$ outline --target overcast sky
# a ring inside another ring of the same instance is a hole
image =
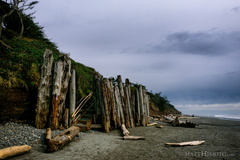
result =
[[[236,0],[179,0],[175,1],[163,0],[100,0],[60,0],[56,1],[52,0],[41,0],[34,9],[37,22],[43,27],[47,37],[57,44],[61,52],[70,53],[71,58],[78,62],[94,68],[105,77],[115,77],[121,74],[123,79],[129,78],[131,82],[143,84],[150,91],[154,93],[162,92],[162,95],[166,95],[173,105],[185,112],[189,110],[188,105],[195,105],[196,110],[200,110],[204,106],[210,110],[217,109],[240,111],[240,2]]]

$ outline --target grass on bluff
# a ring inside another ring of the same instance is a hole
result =
[[[54,62],[56,61],[61,54],[54,43],[51,43],[44,41],[27,38],[19,38],[15,37],[9,40],[5,39],[4,42],[12,48],[7,48],[2,45],[0,49],[1,53],[0,60],[0,88],[12,88],[16,87],[30,89],[37,89],[40,78],[41,67],[43,62],[43,56],[44,52],[47,48],[53,51]],[[90,92],[92,88],[93,75],[95,71],[93,68],[84,66],[84,65],[76,62],[72,60],[72,68],[76,69],[77,81],[77,90],[78,96],[83,96]]]

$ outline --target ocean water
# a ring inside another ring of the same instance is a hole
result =
[[[196,116],[203,117],[216,118],[220,119],[229,120],[240,121],[240,114],[196,114]]]
[[[240,114],[235,114],[237,115],[231,114],[218,114],[213,116],[216,118],[223,119],[235,120],[239,120],[240,122]]]

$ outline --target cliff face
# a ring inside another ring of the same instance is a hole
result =
[[[1,110],[0,115],[0,122],[9,121],[23,120],[25,122],[32,123],[33,120],[35,115],[35,105],[36,101],[37,93],[36,91],[31,91],[27,90],[24,88],[13,88],[7,89],[1,88],[0,91],[0,106]]]
[[[157,107],[159,106],[156,106],[150,99],[149,106],[150,112],[150,116],[157,117],[161,115],[176,114],[180,114],[181,112],[177,110],[177,109],[173,107],[168,107],[170,106],[163,108],[165,109],[161,109],[161,106]]]

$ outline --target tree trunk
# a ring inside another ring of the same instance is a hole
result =
[[[68,89],[69,80],[71,75],[71,60],[66,55],[62,55],[64,56],[60,57],[57,63],[55,63],[54,74],[54,78],[53,97],[52,104],[51,123],[51,128],[53,129],[57,129],[62,125],[63,121],[63,115],[66,97],[66,96]]]
[[[18,10],[17,13],[19,17],[21,24],[21,29],[19,35],[20,39],[21,38],[23,37],[24,29],[24,25],[22,15],[21,16],[22,12],[21,14]]]
[[[79,127],[73,126],[72,126],[65,131],[59,135],[49,141],[48,146],[48,151],[51,152],[56,151],[60,149],[65,145],[70,142],[73,138],[75,136],[79,133]]]
[[[41,70],[41,77],[38,89],[37,103],[36,106],[36,113],[35,126],[40,129],[45,127],[46,126],[49,112],[50,102],[50,90],[52,83],[52,72],[51,74],[52,69],[53,57],[52,51],[51,51],[47,49],[46,50],[44,54],[44,61]]]
[[[25,145],[21,146],[16,146],[10,147],[3,149],[0,150],[0,159],[4,159],[9,158],[13,156],[19,155],[29,151],[31,148],[31,146]]]
[[[5,14],[0,17],[0,39],[2,39],[2,35],[3,25],[5,18],[9,16],[14,12],[16,6],[14,3],[14,6],[10,12]]]
[[[75,110],[76,104],[76,74],[75,70],[72,70],[71,78],[70,80],[69,95],[69,117],[71,117],[71,116]],[[69,120],[70,124],[68,125],[71,125],[72,120]]]

